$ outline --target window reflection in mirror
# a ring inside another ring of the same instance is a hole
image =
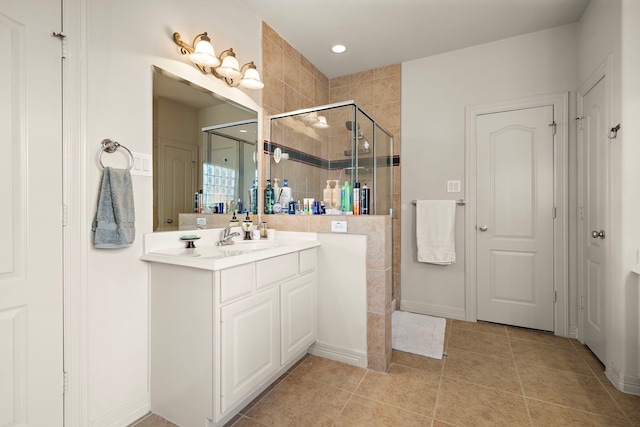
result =
[[[194,213],[194,194],[203,189],[203,213],[213,213],[221,201],[233,208],[240,199],[244,209],[248,208],[248,192],[257,176],[256,150],[257,134],[257,113],[161,69],[154,66],[153,85],[153,156],[154,162],[153,175],[154,231],[179,230],[179,213]]]

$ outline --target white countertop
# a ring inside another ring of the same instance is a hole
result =
[[[184,230],[172,232],[149,233],[144,235],[144,252],[140,259],[146,261],[177,265],[208,270],[219,270],[315,247],[320,246],[316,233],[278,231],[274,240],[265,240],[267,239],[243,241],[241,237],[235,237],[233,245],[216,246],[215,242],[219,241],[223,229],[210,229],[206,230]],[[195,235],[201,237],[195,243],[196,249],[185,249],[186,243],[179,238],[187,235]],[[231,231],[240,231],[235,228]]]

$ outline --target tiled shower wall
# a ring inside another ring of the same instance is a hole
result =
[[[269,140],[269,129],[268,116],[342,101],[353,100],[389,132],[394,135],[394,156],[400,157],[400,64],[392,65],[350,75],[329,79],[268,25],[262,22],[262,66],[260,70],[265,86],[262,92],[263,124],[263,140]],[[390,328],[391,304],[385,304],[390,309],[381,317],[382,323],[378,322],[370,303],[368,310],[370,345],[380,341],[384,345],[370,348],[370,368],[378,370],[386,370],[390,364],[391,348],[391,333]],[[394,167],[394,216],[392,220],[394,298],[400,302],[400,165]],[[260,182],[263,186],[268,175],[269,157],[265,154],[260,169]],[[296,224],[301,221],[306,225],[310,219],[296,216],[285,221],[287,226],[281,229],[297,229]],[[369,287],[370,278],[378,276],[379,272],[368,269],[367,274]],[[370,335],[378,331],[382,332],[382,336],[375,339]],[[389,268],[384,274],[389,282],[391,280]],[[386,288],[390,289],[390,282]],[[385,292],[387,298],[391,297]]]
[[[400,159],[401,135],[400,115],[401,95],[401,70],[400,63],[358,73],[329,79],[268,25],[263,22],[262,53],[263,51],[261,73],[266,86],[262,92],[263,116],[263,139],[267,140],[269,136],[268,116],[342,101],[353,100],[368,113],[372,115],[378,123],[394,136],[393,154]],[[394,167],[393,236],[393,265],[394,295],[398,308],[401,295],[400,262],[401,258],[400,231],[401,217],[400,200],[401,176],[400,165]],[[267,172],[263,169],[260,176],[265,177]],[[265,168],[269,162],[261,162]]]

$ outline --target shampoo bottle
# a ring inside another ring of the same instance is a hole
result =
[[[352,201],[353,207],[353,215],[361,215],[361,194],[360,183],[358,182],[354,182],[353,189],[353,194]]]
[[[286,212],[288,208],[289,204],[289,203],[292,199],[292,190],[288,185],[288,179],[284,179],[284,183],[282,189],[281,188],[282,193],[280,198],[282,198],[280,202],[282,206],[283,210],[283,212]]]
[[[366,183],[362,186],[361,193],[361,214],[364,215],[369,215],[370,213],[370,189]]]
[[[251,198],[250,202],[251,206],[251,213],[253,214],[257,214],[258,212],[258,193],[257,180],[253,180],[253,186],[251,190]]]
[[[333,190],[331,188],[331,180],[327,180],[326,182],[326,186],[323,191],[323,202],[325,207],[331,207],[332,205]]]
[[[272,186],[271,185],[271,180],[267,180],[267,185],[264,191],[264,213],[267,214],[273,214],[274,195]]]
[[[341,209],[341,189],[339,185],[339,180],[334,180],[334,187],[332,190],[332,198],[331,207],[337,209]]]
[[[350,185],[349,181],[345,181],[343,188],[342,186],[341,199],[342,211],[345,213],[352,212],[352,188]]]

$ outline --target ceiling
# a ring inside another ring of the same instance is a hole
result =
[[[254,14],[269,25],[329,78],[341,76],[398,63],[576,22],[580,19],[590,0],[324,0],[320,1],[300,0],[239,0]],[[348,51],[339,55],[331,52],[331,47],[337,43],[345,45]]]

